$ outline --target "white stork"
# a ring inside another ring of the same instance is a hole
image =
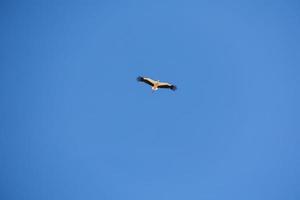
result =
[[[137,81],[146,83],[150,85],[151,87],[152,85],[152,91],[155,91],[159,89],[157,88],[165,88],[170,89],[174,91],[178,88],[174,85],[169,83],[164,82],[160,82],[159,80],[156,81],[146,77],[143,77],[139,76],[138,78],[137,76]]]

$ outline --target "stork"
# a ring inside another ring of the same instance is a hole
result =
[[[138,78],[137,76],[137,81],[146,83],[152,87],[152,91],[154,92],[155,91],[159,89],[157,88],[165,88],[170,89],[174,91],[178,88],[174,85],[166,82],[161,82],[158,80],[156,81],[146,77],[139,76]]]

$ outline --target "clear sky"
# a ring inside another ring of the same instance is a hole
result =
[[[240,1],[236,0],[222,1],[175,0],[75,1],[6,1],[0,3],[0,200],[63,200],[67,199],[112,200],[177,200],[187,199],[196,200],[300,200],[300,105],[300,3],[296,0],[256,0]],[[178,85],[178,91],[162,90],[152,93],[150,87],[135,80],[139,74]]]

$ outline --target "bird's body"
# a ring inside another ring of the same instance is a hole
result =
[[[152,79],[146,77],[142,77],[140,76],[136,79],[140,82],[142,82],[146,83],[151,86],[153,92],[154,91],[155,91],[159,89],[160,88],[167,88],[173,90],[173,91],[177,89],[178,88],[174,85],[169,83],[164,82],[160,82],[159,80],[156,81]]]
[[[157,91],[155,90],[159,90],[158,89],[159,82],[155,82],[153,86],[152,85],[152,90]]]

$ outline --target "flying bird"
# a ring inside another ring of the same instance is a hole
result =
[[[156,81],[146,77],[139,76],[138,78],[137,76],[137,81],[146,83],[152,87],[152,91],[155,91],[159,89],[157,88],[165,88],[170,89],[174,91],[178,88],[174,85],[166,82],[161,82],[158,80]]]

